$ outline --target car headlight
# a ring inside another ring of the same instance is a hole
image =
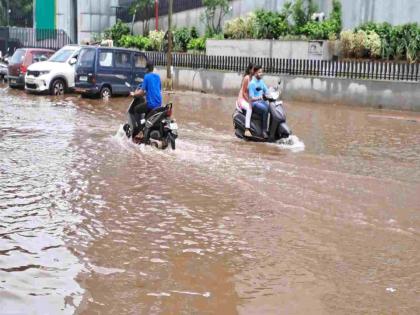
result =
[[[39,75],[45,75],[50,73],[49,69],[48,71],[39,71]]]

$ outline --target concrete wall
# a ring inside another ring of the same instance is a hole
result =
[[[280,77],[267,75],[264,79],[267,85],[276,87],[279,77],[282,81],[283,99],[288,100],[296,100],[309,102],[339,104],[354,106],[364,106],[380,108],[417,111],[420,111],[420,83],[414,83],[365,80],[358,80],[327,78],[314,78],[290,76],[284,76]],[[176,68],[173,75],[173,83],[175,89],[198,91],[222,95],[232,96],[236,96],[239,90],[242,77],[240,73]],[[166,78],[166,71],[163,67],[156,70],[162,78]]]
[[[353,28],[366,21],[387,22],[394,24],[402,24],[410,22],[420,22],[420,0],[341,0],[343,8],[343,27],[346,29]],[[267,10],[280,10],[283,6],[286,0],[234,0],[231,4],[232,9],[226,20],[245,15],[259,8],[263,8]],[[174,25],[179,27],[186,26],[190,27],[195,25],[202,33],[204,30],[204,25],[200,18],[201,15],[204,10],[203,8],[173,14]],[[332,5],[332,0],[314,0],[318,4],[321,11],[328,14],[331,10]],[[167,16],[159,17],[160,29],[167,29]],[[142,31],[142,22],[136,22],[134,29],[139,35]],[[153,18],[149,24],[151,28],[155,25]]]
[[[249,56],[266,58],[301,59],[328,60],[332,60],[332,53],[327,41],[289,41],[267,40],[207,40],[206,47],[206,55],[227,56],[236,56],[249,57]]]

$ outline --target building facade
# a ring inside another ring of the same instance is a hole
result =
[[[74,43],[79,43],[89,41],[94,33],[99,33],[116,23],[116,9],[119,3],[119,0],[34,0],[34,24],[35,28],[62,29],[67,33]]]

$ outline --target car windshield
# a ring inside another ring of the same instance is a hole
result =
[[[50,58],[48,61],[53,62],[58,62],[63,63],[65,62],[73,55],[74,51],[73,49],[63,49],[58,51],[52,56]]]
[[[94,66],[95,54],[95,49],[83,49],[80,54],[77,65],[81,67],[92,67]]]
[[[9,62],[12,64],[18,64],[23,62],[25,54],[25,50],[19,49],[17,50],[16,50],[12,57],[11,61]]]

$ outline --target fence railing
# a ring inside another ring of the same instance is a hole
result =
[[[197,69],[204,69],[243,72],[250,62],[262,65],[265,73],[277,75],[285,75],[344,78],[355,79],[385,80],[406,81],[420,82],[420,67],[419,63],[412,64],[381,61],[333,61],[290,59],[261,58],[255,57],[215,56],[192,54],[174,53],[172,56],[172,63],[174,67],[181,67]],[[167,62],[165,53],[161,52],[146,52],[147,57],[153,61],[158,66],[165,66]]]
[[[175,13],[193,9],[203,7],[202,0],[175,0],[173,4],[173,12]],[[155,16],[155,10],[154,6],[149,6],[144,9],[137,12],[135,17],[135,21],[142,21],[154,18]],[[116,9],[116,17],[126,23],[131,22],[132,20],[132,15],[130,12],[129,8],[125,7],[120,7]],[[158,4],[159,12],[159,16],[168,15],[168,0],[159,0],[159,6]]]
[[[0,29],[0,45],[5,51],[2,52],[11,54],[17,48],[44,48],[56,50],[72,42],[70,38],[65,31],[58,29],[44,29],[22,28],[10,28],[4,27]]]

